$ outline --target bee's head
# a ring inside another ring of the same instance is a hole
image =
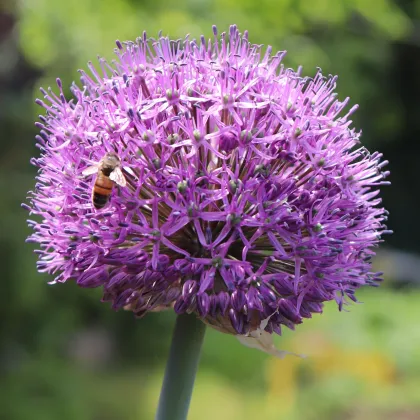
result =
[[[110,152],[106,154],[103,159],[103,166],[105,167],[114,168],[120,164],[120,160],[119,156],[115,153],[114,152]]]

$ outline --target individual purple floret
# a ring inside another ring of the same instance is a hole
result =
[[[140,317],[150,311],[171,307],[178,313],[194,313],[204,321],[223,332],[244,335],[256,330],[269,317],[265,331],[280,333],[282,325],[292,328],[313,313],[321,313],[324,301],[336,300],[340,309],[349,300],[356,301],[355,290],[363,285],[378,285],[381,273],[371,272],[372,247],[381,242],[387,212],[380,205],[378,186],[388,184],[381,153],[370,154],[360,143],[348,117],[357,109],[345,110],[349,100],[339,101],[335,94],[336,77],[324,77],[320,71],[311,79],[281,65],[285,52],[272,53],[272,49],[250,44],[247,32],[240,34],[235,26],[219,36],[214,26],[214,40],[172,40],[161,36],[156,40],[145,35],[134,42],[117,43],[117,60],[111,64],[100,58],[98,69],[89,63],[90,74],[81,71],[82,87],[72,86],[73,99],[66,99],[59,79],[57,92],[41,90],[45,98],[36,102],[48,111],[40,119],[37,143],[42,155],[31,162],[39,168],[35,191],[30,193],[30,213],[40,217],[29,223],[35,231],[28,240],[40,244],[38,270],[52,274],[56,283],[74,279],[81,287],[104,287],[104,301],[110,301],[114,309],[127,308]],[[85,175],[87,168],[99,162],[108,153],[117,153],[127,186],[114,185],[104,208],[96,209],[91,200],[97,174]]]

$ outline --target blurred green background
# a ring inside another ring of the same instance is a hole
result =
[[[178,0],[174,2],[166,0],[23,0],[18,2],[1,0],[0,7],[0,231],[1,297],[5,298],[0,308],[0,418],[14,420],[76,420],[153,419],[174,319],[171,313],[152,314],[138,321],[129,312],[114,313],[107,304],[100,304],[100,290],[80,290],[73,284],[47,286],[48,277],[36,273],[33,247],[25,243],[27,213],[19,207],[34,184],[34,169],[28,161],[36,153],[33,122],[41,111],[33,103],[40,85],[47,87],[60,75],[65,87],[78,78],[77,70],[99,55],[111,58],[115,39],[134,39],[145,30],[154,37],[160,29],[175,39],[186,34],[210,36],[212,23],[222,32],[232,23],[249,30],[251,42],[268,44],[289,52],[285,63],[290,66],[304,65],[304,75],[313,75],[318,65],[327,73],[339,74],[339,94],[361,105],[354,122],[363,129],[363,142],[371,149],[379,149],[390,162],[392,187],[383,189],[384,204],[391,212],[389,227],[396,232],[379,252],[375,265],[387,275],[382,288],[363,290],[358,294],[364,304],[352,305],[349,312],[339,313],[333,303],[326,306],[324,315],[315,317],[277,340],[278,347],[308,355],[306,359],[288,357],[281,361],[242,346],[235,338],[208,330],[189,419],[247,420],[378,419],[407,420],[420,418],[420,274],[420,251],[418,213],[420,127],[420,0]]]

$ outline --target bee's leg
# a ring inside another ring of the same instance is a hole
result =
[[[121,197],[121,187],[117,184],[115,184],[114,188],[114,192],[116,190],[118,191],[115,192],[118,197]]]

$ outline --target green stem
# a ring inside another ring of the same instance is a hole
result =
[[[205,324],[193,315],[182,314],[177,317],[170,350],[169,358],[167,362],[164,379],[160,396],[156,420],[186,420],[201,350],[205,332]]]

